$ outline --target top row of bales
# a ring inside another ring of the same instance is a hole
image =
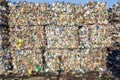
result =
[[[106,7],[106,3],[102,2],[98,2],[90,1],[91,2],[87,2],[85,5],[79,4],[68,3],[60,2],[55,2],[49,5],[50,4],[44,3],[33,3],[25,2],[15,3],[15,4],[10,2],[9,4],[10,8],[10,13],[9,17],[10,25],[42,25],[55,24],[61,26],[75,26],[75,25],[79,26],[85,24],[107,24],[108,22],[108,12]]]

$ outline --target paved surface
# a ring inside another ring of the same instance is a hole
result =
[[[34,75],[30,76],[25,76],[23,77],[16,75],[7,76],[6,79],[7,80],[120,80],[118,78],[112,77],[114,76],[107,74],[109,73],[103,73],[100,78],[99,72],[88,72],[83,74],[82,73],[78,74],[65,74],[67,75],[63,74],[59,75],[47,74],[41,74],[37,76],[32,76]],[[2,75],[1,75],[0,78],[0,80],[2,80],[6,77]]]

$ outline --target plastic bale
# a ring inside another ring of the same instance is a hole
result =
[[[52,25],[50,26],[46,26],[46,34],[47,42],[48,46],[46,47],[51,48],[77,48],[78,47],[77,42],[78,41],[76,41],[78,37],[77,36],[77,32],[76,34],[77,30],[77,27],[70,27],[56,26]]]
[[[109,22],[107,21],[108,15],[106,5],[104,2],[99,2],[95,3],[94,1],[89,1],[91,2],[86,3],[84,10],[85,11],[84,16],[85,22],[83,23],[88,24],[96,24],[94,23],[102,24],[106,24]],[[101,18],[101,16],[102,16],[102,17]]]
[[[8,21],[9,9],[7,2],[8,1],[1,1],[0,8],[0,50],[3,50],[1,49],[5,50],[9,45],[9,25]]]
[[[62,69],[66,72],[67,72],[71,70],[75,70],[75,68],[80,67],[79,64],[80,62],[79,61],[75,62],[75,56],[79,55],[78,50],[76,49],[69,50],[67,49],[62,48],[64,49],[54,49],[50,48],[52,49],[47,49],[47,51],[46,51],[44,56],[45,56],[47,68],[46,66],[46,69],[50,70],[48,71],[57,72],[57,70]]]
[[[100,48],[106,47],[107,43],[106,41],[107,41],[109,34],[107,32],[107,28],[109,27],[105,27],[108,25],[87,25],[85,26],[89,26],[88,31],[89,32],[91,32],[86,35],[88,35],[88,39],[85,41],[90,42],[90,43],[93,48],[97,48],[95,47]],[[82,42],[84,42],[83,40]],[[81,40],[82,40],[82,39],[81,38]]]
[[[17,49],[21,48],[22,49],[27,48],[31,48],[29,49],[35,48],[39,49],[40,47],[45,45],[43,31],[43,27],[41,26],[24,26],[26,27],[22,26],[17,26],[16,29],[12,28],[10,29],[15,31],[11,32],[11,36],[10,39],[12,46],[11,44],[11,49],[19,50]],[[19,42],[19,39],[23,40],[21,41],[23,42]]]
[[[119,23],[120,21],[120,16],[119,18],[120,14],[120,11],[119,6],[120,8],[120,3],[118,1],[117,3],[112,6],[112,7],[108,9],[109,16],[108,20],[109,18],[109,22],[115,23]]]
[[[14,70],[15,73],[24,74],[28,74],[31,72],[27,73],[29,70],[30,69],[33,71],[37,71],[35,70],[36,68],[36,64],[42,64],[42,60],[40,59],[41,57],[41,52],[40,54],[41,50],[37,50],[35,49],[31,50],[25,49],[27,50],[18,50],[22,52],[14,51],[10,51],[12,52],[14,56],[13,57],[13,62],[15,67]]]
[[[41,53],[40,49],[39,52],[35,52],[38,50],[34,51],[36,50],[31,51],[33,50],[26,50],[32,52],[28,54],[30,55],[27,56],[28,61],[27,59],[27,65],[28,63],[27,67],[31,67],[29,68],[33,71],[36,71],[36,66],[37,64],[40,65],[42,64],[42,59],[39,59],[42,57],[40,51]],[[25,69],[28,71],[30,69]],[[32,54],[33,53],[35,54]]]

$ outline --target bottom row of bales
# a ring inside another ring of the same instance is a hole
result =
[[[48,48],[50,49],[44,49],[46,50],[44,54],[42,50],[35,50],[39,52],[36,52],[32,53],[32,50],[24,50],[18,53],[15,52],[17,51],[8,51],[14,55],[12,61],[14,68],[12,71],[14,72],[12,73],[27,74],[32,74],[32,72],[57,72],[57,71],[62,69],[63,70],[66,72],[72,71],[76,73],[90,71],[96,70],[97,71],[102,71],[104,70],[106,65],[104,64],[106,63],[105,60],[106,57],[104,56],[107,56],[105,50],[106,49],[96,49],[98,48],[90,49],[52,49]]]

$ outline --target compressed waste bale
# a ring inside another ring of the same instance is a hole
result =
[[[118,2],[112,6],[113,7],[108,9],[109,17],[108,18],[109,22],[113,22],[111,23],[115,22],[113,23],[119,23],[120,21],[120,2]]]
[[[0,49],[5,49],[9,44],[8,39],[9,41],[9,34],[8,36],[9,31],[8,27],[9,28],[8,22],[9,8],[7,3],[6,0],[5,1],[1,1],[0,4]]]
[[[67,50],[69,49],[59,49],[53,48],[55,49],[49,48],[48,48],[44,55],[45,57],[46,63],[46,67],[45,71],[49,72],[47,71],[52,72],[57,72],[57,70],[62,69],[66,71],[67,71],[71,70],[78,66],[79,68],[79,63],[81,62],[77,61],[79,62],[75,62],[75,55],[79,54],[77,49]]]
[[[36,71],[36,65],[37,65],[41,66],[42,62],[42,58],[40,57],[42,57],[41,53],[42,53],[40,49],[32,49],[28,50],[30,49],[25,49],[25,50],[11,51],[10,52],[14,55],[13,58],[14,69],[14,73],[25,74],[23,75],[28,74],[29,74],[29,70],[34,71]]]
[[[10,44],[9,39],[9,30],[8,19],[9,11],[9,7],[7,3],[9,3],[5,0],[4,1],[2,0],[1,0],[0,5],[0,55],[1,59],[0,60],[0,69],[3,69],[1,70],[0,70],[0,74],[5,73],[3,72],[7,73],[8,71],[12,71],[13,67],[11,58],[8,57],[11,57],[11,54],[7,53],[7,51],[6,51]]]
[[[49,25],[51,26],[46,26],[45,29],[46,29],[45,32],[46,30],[45,34],[46,32],[47,46],[49,48],[77,48],[78,46],[78,42],[77,41],[78,37],[77,32],[77,27],[65,27],[61,26]]]
[[[79,40],[80,46],[78,47],[83,48],[103,48],[111,45],[112,43],[111,37],[109,36],[110,34],[109,30],[108,32],[107,30],[113,26],[101,25],[84,25],[83,27],[79,29]],[[109,45],[108,43],[109,41]]]
[[[87,2],[85,5],[84,10],[85,11],[84,14],[84,21],[85,19],[84,24],[96,24],[94,23],[103,24],[107,24],[108,23],[107,19],[108,15],[106,5],[104,2],[99,2],[95,3],[94,1],[89,1],[91,2]]]
[[[51,4],[51,11],[53,11],[54,18],[53,16],[53,19],[52,17],[53,21],[57,21],[56,24],[60,26],[69,26],[67,25],[71,26],[75,24],[75,12],[74,14],[75,9],[75,5],[71,3],[66,3],[62,2],[64,3],[59,2],[55,2]]]
[[[13,24],[20,25],[41,25],[50,24],[50,22],[52,15],[50,11],[48,9],[48,5],[45,3],[31,3],[24,2],[16,4],[10,3],[9,4],[9,5],[11,9],[11,13],[9,17],[10,17],[10,21],[12,22],[11,25],[15,25]]]
[[[8,5],[6,1],[2,1],[0,4],[0,25],[8,25],[8,21],[9,9]]]
[[[11,37],[10,35],[10,41],[12,45],[11,46],[11,50],[14,49],[12,50],[24,49],[28,49],[26,48],[33,49],[38,49],[43,46],[45,46],[44,33],[43,26],[14,26],[10,28],[11,32],[10,33]]]
[[[60,13],[65,13],[70,14],[74,12],[75,8],[75,4],[67,2],[68,3],[62,2],[55,2],[51,4],[51,10],[54,12],[59,14]]]
[[[108,35],[106,33],[106,29],[107,29],[105,25],[92,25],[94,26],[90,26],[90,28],[92,31],[91,30],[92,34],[91,35],[92,47],[96,47],[103,48],[107,46],[104,44],[109,44],[106,42],[107,43],[103,42],[107,39],[107,36],[104,35]],[[109,43],[110,43],[110,42],[109,41]]]

